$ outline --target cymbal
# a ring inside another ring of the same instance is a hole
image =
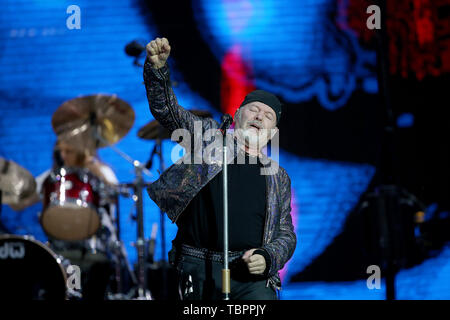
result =
[[[33,194],[36,190],[36,183],[34,178],[29,171],[19,165],[13,161],[0,157],[0,189],[2,192],[2,203],[10,205],[13,204],[19,204],[21,200],[22,200]]]
[[[117,142],[128,133],[134,123],[135,117],[134,111],[130,105],[115,95],[110,95],[96,94],[94,95],[84,96],[72,99],[65,102],[55,111],[52,117],[52,126],[56,134],[61,138],[78,147],[82,150],[88,149],[91,150],[113,144]]]
[[[154,140],[158,138],[162,139],[170,139],[171,137],[168,130],[163,127],[157,120],[153,120],[148,123],[144,126],[140,128],[137,134],[139,138],[147,140]],[[202,118],[212,117],[212,114],[210,112],[203,110],[187,110],[192,113]]]

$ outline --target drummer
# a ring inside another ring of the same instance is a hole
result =
[[[56,145],[57,149],[59,152],[63,165],[69,167],[83,167],[88,169],[96,176],[106,183],[110,185],[118,185],[118,180],[112,169],[108,166],[100,161],[97,156],[92,154],[88,149],[82,151],[77,149],[66,141],[59,139]]]
[[[101,180],[108,185],[118,185],[118,180],[112,169],[107,165],[99,160],[98,156],[94,152],[87,149],[81,150],[70,144],[69,140],[59,137],[57,140],[53,153],[53,163],[52,168],[45,171],[36,177],[36,192],[18,204],[10,205],[13,210],[20,211],[41,201],[41,192],[43,183],[53,169],[62,167],[85,168]]]
[[[106,202],[99,209],[101,217],[101,226],[95,235],[89,239],[78,241],[68,241],[49,238],[49,245],[56,253],[60,254],[69,260],[71,264],[77,265],[81,268],[82,276],[83,298],[90,299],[102,299],[109,281],[109,278],[112,273],[111,265],[110,248],[117,242],[116,229],[112,222],[115,217],[116,204],[112,198],[102,202]],[[36,182],[36,193],[23,201],[19,204],[10,206],[15,210],[22,210],[32,205],[41,200],[42,188],[45,181],[50,175],[52,171],[62,167],[87,169],[108,186],[113,186],[118,184],[118,180],[112,169],[100,160],[94,151],[89,148],[84,148],[84,150],[71,144],[70,141],[59,136],[55,145],[53,156],[53,163],[52,168],[45,171],[35,178]]]

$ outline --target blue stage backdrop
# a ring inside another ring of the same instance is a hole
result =
[[[51,156],[55,138],[51,125],[52,113],[65,101],[79,96],[100,93],[115,94],[133,107],[136,117],[132,130],[115,146],[135,159],[146,162],[155,143],[137,138],[137,130],[153,119],[147,104],[141,68],[134,66],[124,51],[125,45],[133,39],[142,39],[143,43],[163,34],[152,11],[141,1],[46,1],[3,0],[0,14],[0,156],[15,161],[36,176],[51,167]],[[377,92],[374,52],[360,46],[352,32],[336,33],[327,18],[331,8],[346,1],[323,0],[319,1],[192,1],[193,21],[219,64],[231,46],[236,43],[247,49],[244,62],[252,65],[252,80],[255,87],[276,92],[291,108],[298,104],[314,101],[314,107],[332,119],[336,110],[344,109],[356,90],[372,98]],[[347,218],[367,189],[376,171],[373,163],[301,156],[290,150],[281,150],[279,163],[287,170],[292,182],[292,212],[298,244],[293,257],[282,272],[284,283],[282,299],[384,299],[384,282],[381,290],[367,290],[365,280],[346,282],[316,282],[290,283],[290,278],[310,265],[333,241],[342,231]],[[404,299],[438,299],[450,297],[449,248],[445,248],[439,255],[413,268],[400,273],[398,279],[398,297]],[[212,112],[216,120],[220,119],[220,109],[214,101],[196,90],[175,61],[171,59],[172,76],[179,103],[188,109],[203,109]],[[41,203],[18,213],[3,204],[1,218],[4,225],[14,234],[30,234],[45,242],[46,237],[38,221]],[[121,235],[131,263],[136,263],[136,250],[131,244],[136,238],[136,223],[131,217],[135,209],[131,200],[123,197],[120,201]],[[133,167],[109,148],[99,150],[100,158],[112,167],[120,182],[131,182],[134,178]],[[153,223],[159,224],[159,209],[147,195],[144,200],[145,234],[148,239]],[[156,260],[165,258],[178,228],[165,218],[167,250],[161,253],[159,233],[157,239]],[[72,4],[79,6],[81,13],[81,29],[69,29],[65,23],[71,14],[65,11]],[[172,165],[171,152],[175,144],[170,141],[163,141],[165,167]],[[157,161],[147,182],[154,181],[159,175]],[[284,118],[286,128],[296,125],[296,118]],[[182,52],[196,49],[179,46],[173,49]],[[336,132],[323,128],[323,134],[333,136]],[[221,79],[200,79],[200,81],[217,81]]]

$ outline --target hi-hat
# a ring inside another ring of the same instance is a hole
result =
[[[148,123],[144,126],[140,128],[137,134],[139,138],[147,140],[166,139],[170,139],[170,135],[168,130],[163,127],[157,120],[153,120]],[[187,110],[192,113],[202,118],[212,117],[212,114],[210,112],[203,110]]]
[[[36,183],[34,178],[29,171],[19,165],[13,161],[0,157],[0,189],[2,192],[2,203],[10,205],[19,204],[24,199],[33,194],[36,190]]]
[[[83,150],[88,149],[90,150],[110,145],[117,142],[128,133],[134,123],[135,115],[131,106],[127,103],[119,98],[115,95],[109,95],[98,94],[94,95],[84,96],[65,101],[54,113],[52,119],[52,126],[58,137]]]

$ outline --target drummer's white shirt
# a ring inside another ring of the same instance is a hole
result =
[[[100,170],[102,173],[107,182],[113,185],[115,185],[119,184],[119,182],[115,174],[112,169],[108,166],[103,164],[100,165]]]

